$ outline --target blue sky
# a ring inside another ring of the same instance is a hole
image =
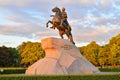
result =
[[[40,42],[41,40],[42,39],[46,37],[55,37],[60,38],[58,34],[58,31],[47,28],[46,27],[45,25],[48,20],[51,20],[50,15],[55,13],[52,13],[51,9],[57,6],[60,8],[65,7],[68,15],[68,20],[72,28],[72,32],[75,43],[79,46],[85,45],[92,41],[95,41],[101,45],[108,43],[109,39],[118,34],[120,34],[120,0],[0,0],[0,46],[4,45],[10,47],[16,47],[22,43],[23,42],[31,41],[34,42]]]

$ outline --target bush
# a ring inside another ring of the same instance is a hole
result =
[[[120,68],[100,68],[98,69],[102,72],[120,72]]]
[[[0,74],[24,74],[26,69],[24,68],[0,68]]]

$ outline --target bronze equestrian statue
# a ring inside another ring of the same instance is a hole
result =
[[[49,20],[46,24],[46,27],[48,27],[48,24],[51,23],[52,25],[53,26],[49,28],[53,29],[57,28],[59,32],[59,34],[63,40],[63,35],[66,34],[71,43],[72,42],[74,44],[75,44],[73,40],[72,34],[71,31],[71,26],[69,24],[67,20],[67,12],[66,14],[65,9],[63,6],[62,11],[61,13],[61,10],[57,7],[53,8],[52,11],[53,13],[54,11],[55,15],[51,15],[51,17],[53,17],[52,21]]]

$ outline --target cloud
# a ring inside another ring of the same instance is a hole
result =
[[[83,20],[81,23],[82,24],[77,25],[78,22],[80,22],[80,20],[77,21],[76,19],[75,23],[73,20],[72,27],[73,31],[72,31],[74,38],[76,42],[87,42],[96,41],[100,43],[101,42],[108,42],[108,40],[112,37],[110,36],[114,36],[118,34],[120,30],[120,27],[111,27],[111,25],[105,25],[107,24],[100,25],[102,24],[98,25],[88,26],[83,26],[85,25]]]
[[[113,36],[119,33],[120,29],[120,13],[120,7],[119,5],[120,1],[118,0],[75,0],[22,0],[24,1],[16,0],[0,0],[0,6],[2,18],[0,17],[2,20],[2,22],[0,22],[0,34],[8,35],[13,36],[20,36],[18,37],[25,36],[23,37],[39,40],[43,38],[48,36],[52,36],[59,37],[59,35],[57,30],[53,30],[46,28],[45,23],[50,19],[51,21],[50,15],[55,13],[52,13],[51,9],[56,6],[60,7],[60,8],[64,6],[65,7],[68,14],[68,21],[70,24],[72,28],[72,32],[75,42],[84,42],[84,43],[95,40],[100,42],[107,41]]]
[[[79,6],[83,5],[81,6],[87,5],[85,6],[90,5],[94,5],[95,4],[95,0],[74,0],[76,1],[70,0],[58,0],[53,2],[55,3],[53,4],[57,5],[62,6],[60,5],[69,6],[74,5],[75,6],[79,5]]]
[[[95,0],[79,0],[81,4],[94,4]]]
[[[37,39],[41,39],[47,37],[52,37],[50,36],[55,37],[56,37],[60,38],[59,34],[60,33],[56,30],[46,29],[48,30],[44,30],[36,32],[36,34],[35,38]]]
[[[48,6],[48,9],[50,5],[51,6],[53,3],[54,2],[56,1],[52,0],[43,0],[45,1],[37,0],[26,0],[22,1],[18,0],[0,0],[0,5],[2,8],[11,9],[17,9],[15,8],[20,9],[21,8],[25,9],[38,10],[43,10],[47,8]],[[49,5],[47,5],[48,3]]]
[[[112,4],[111,0],[98,0],[100,1],[99,5],[102,9],[110,7]]]
[[[14,0],[7,0],[3,1],[5,0],[0,0],[0,5],[4,7],[7,6],[14,6],[23,7],[27,6],[33,2],[33,0],[26,0],[22,1]]]
[[[0,28],[1,30],[0,31],[1,34],[6,34],[6,35],[16,35],[16,36],[24,36],[24,37],[32,38],[34,36],[32,34],[38,32],[39,30],[43,30],[41,29],[43,27],[39,28],[39,26],[35,26],[34,24],[30,24],[30,23],[16,23],[16,24],[4,24],[4,25],[0,25],[2,27]],[[44,28],[43,29],[44,29]]]
[[[10,35],[0,35],[0,41],[1,39],[0,44],[0,46],[3,46],[4,45],[8,47],[16,47],[20,45],[21,43],[22,45],[22,42],[32,41],[33,42],[38,42],[38,40],[26,38],[27,37],[22,37]]]

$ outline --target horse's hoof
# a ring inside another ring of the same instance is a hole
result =
[[[55,27],[50,27],[51,29],[55,29]]]
[[[49,27],[52,29],[53,29],[53,27]]]

